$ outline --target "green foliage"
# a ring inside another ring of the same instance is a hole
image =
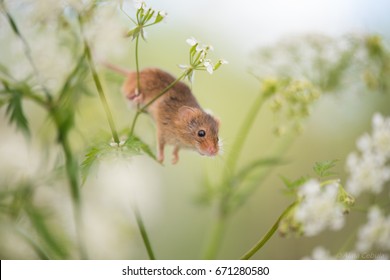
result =
[[[326,160],[328,161],[317,162],[314,164],[313,169],[317,175],[321,178],[332,176],[336,174],[335,172],[331,171],[331,169],[335,167],[338,160]]]
[[[31,226],[32,230],[27,231],[23,229],[25,223],[19,222],[15,229],[18,234],[29,243],[41,258],[46,259],[63,259],[68,257],[68,253],[65,246],[66,242],[60,238],[60,236],[47,221],[49,218],[49,210],[35,205],[33,199],[35,188],[30,182],[21,182],[13,189],[5,190],[0,192],[0,214],[6,215],[15,221],[28,221],[28,225]]]
[[[8,105],[6,110],[6,114],[7,114],[9,118],[9,122],[15,124],[17,128],[26,133],[29,134],[29,126],[27,118],[26,118],[22,104],[22,100],[24,93],[30,91],[29,87],[25,84],[20,84],[15,88],[11,88],[6,84],[4,84],[5,88],[5,93],[8,93]]]
[[[150,147],[137,137],[133,135],[129,137],[126,141],[123,141],[118,144],[114,142],[105,141],[98,144],[90,147],[87,151],[81,164],[82,181],[85,182],[89,173],[91,169],[99,160],[103,159],[108,156],[112,155],[116,157],[121,156],[130,158],[134,156],[144,154],[148,156],[157,161],[156,157],[152,151]]]
[[[280,176],[280,177],[285,185],[289,191],[295,192],[297,188],[305,183],[310,179],[309,176],[302,176],[295,180],[290,180],[287,178],[283,176]]]

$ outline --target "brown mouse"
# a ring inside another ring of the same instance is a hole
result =
[[[185,148],[198,151],[201,155],[214,156],[218,154],[219,150],[219,142],[218,133],[220,124],[218,119],[207,113],[202,109],[188,86],[183,82],[179,81],[163,95],[157,99],[146,109],[155,121],[157,128],[158,153],[157,157],[160,162],[164,162],[164,148],[166,144],[174,146],[172,164],[178,163],[179,157],[178,153],[181,148]],[[127,74],[127,78],[123,84],[122,91],[127,98],[137,104],[144,105],[148,103],[172,83],[175,79],[173,76],[166,72],[157,68],[148,68],[140,71],[140,89],[137,88],[137,72],[127,72],[116,67],[108,66],[112,69],[123,74]]]

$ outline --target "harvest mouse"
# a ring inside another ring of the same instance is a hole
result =
[[[174,145],[172,164],[178,163],[179,157],[178,153],[181,148],[192,149],[198,151],[201,155],[214,156],[218,154],[219,150],[219,142],[218,133],[220,124],[218,119],[206,112],[202,109],[188,86],[184,83],[179,81],[163,95],[154,101],[146,110],[152,117],[156,124],[157,130],[158,153],[157,157],[160,162],[164,162],[164,148],[166,144]],[[124,95],[130,100],[137,104],[145,105],[158,95],[176,79],[173,76],[166,72],[157,68],[148,68],[140,71],[139,75],[140,89],[137,88],[137,73],[124,71],[114,66],[107,65],[108,67],[127,76],[122,88]]]

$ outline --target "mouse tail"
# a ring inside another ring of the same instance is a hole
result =
[[[132,72],[128,70],[123,68],[116,65],[114,65],[108,62],[104,61],[104,62],[100,63],[107,68],[115,72],[124,76],[127,76]]]

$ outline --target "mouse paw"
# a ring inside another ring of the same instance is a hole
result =
[[[143,94],[140,92],[139,92],[137,88],[136,88],[134,92],[128,97],[133,103],[137,104],[141,104],[143,101]]]
[[[178,153],[180,148],[178,147],[180,146],[175,146],[174,149],[173,153],[172,164],[176,164],[178,162],[179,158],[179,157]]]
[[[173,163],[171,164],[176,164],[179,160],[179,158],[177,155],[173,157],[171,162]]]

